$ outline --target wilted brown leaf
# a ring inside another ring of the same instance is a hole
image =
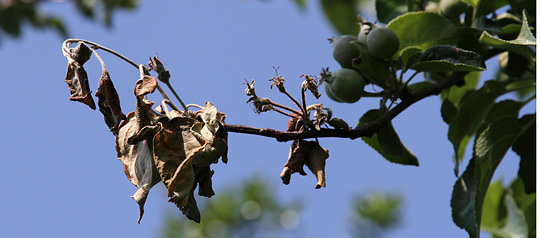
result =
[[[209,166],[198,169],[196,176],[196,183],[200,184],[199,185],[199,190],[198,195],[211,198],[215,193],[213,190],[212,186],[212,182],[211,178],[212,178],[214,171],[210,170],[210,166]]]
[[[194,191],[195,187],[190,191],[187,204],[183,207],[179,207],[179,208],[185,216],[189,219],[194,221],[198,223],[200,223],[201,217],[196,201],[194,197]]]
[[[294,140],[290,147],[289,158],[287,162],[284,166],[284,169],[280,175],[284,184],[290,184],[290,175],[297,172],[303,175],[307,175],[303,168],[305,162],[305,158],[306,158],[311,148],[311,143],[304,140]]]
[[[157,84],[157,80],[153,77],[148,75],[144,75],[143,78],[139,79],[136,83],[135,87],[134,92],[136,96],[142,96],[147,94],[152,93],[155,91]]]
[[[332,118],[331,120],[327,121],[328,124],[336,129],[341,129],[350,130],[350,128],[348,124],[343,120],[338,118]]]
[[[95,111],[96,107],[93,99],[91,96],[91,92],[88,81],[88,77],[86,72],[83,67],[83,65],[90,57],[92,52],[84,43],[80,42],[76,48],[70,48],[69,51],[65,55],[68,59],[68,65],[67,74],[64,81],[68,84],[68,87],[71,94],[69,100],[74,101],[78,101],[83,103],[87,105]]]
[[[164,83],[167,84],[169,83],[170,74],[168,70],[159,59],[156,54],[156,56],[152,58],[150,58],[149,67],[152,71],[153,70],[158,73],[158,80],[159,80]]]
[[[193,186],[195,179],[193,168],[191,162],[192,158],[192,154],[187,155],[182,142],[181,138],[179,138],[175,130],[167,128],[168,122],[164,124],[160,122],[158,124],[161,128],[159,132],[153,137],[154,149],[154,161],[158,171],[168,190],[169,201],[175,203],[181,207],[186,206],[189,193]]]
[[[329,157],[329,153],[327,149],[323,148],[317,143],[315,142],[311,148],[308,155],[305,160],[305,164],[316,177],[318,181],[315,187],[317,189],[322,187],[326,187],[325,176],[325,169],[326,159]]]
[[[197,112],[196,115],[204,122],[192,126],[190,130],[191,134],[196,138],[198,143],[204,146],[202,151],[195,156],[193,163],[194,165],[200,168],[208,166],[213,163],[217,163],[219,158],[221,157],[223,162],[227,164],[227,153],[228,149],[227,142],[228,135],[224,125],[225,114],[218,112],[216,107],[211,102],[206,102],[204,109]]]
[[[285,131],[289,132],[296,131],[300,131],[302,127],[304,124],[302,120],[298,117],[291,117],[288,122],[287,130]],[[298,114],[294,113],[293,116],[298,116]]]
[[[152,145],[148,143],[148,140],[142,139],[134,141],[129,138],[136,137],[139,130],[139,124],[134,112],[127,114],[127,118],[119,126],[118,134],[115,141],[118,160],[121,160],[124,166],[124,172],[128,178],[138,189],[133,196],[132,196],[139,205],[140,210],[139,223],[144,213],[144,204],[148,195],[149,190],[157,183],[161,180],[158,174],[152,158]],[[137,142],[131,145],[129,142]]]
[[[117,92],[110,77],[108,72],[104,69],[101,76],[98,89],[96,92],[95,96],[98,97],[98,104],[100,112],[104,115],[104,119],[107,125],[114,135],[117,135],[118,131],[118,127],[121,121],[127,117],[121,111],[120,101]]]
[[[325,174],[324,170],[325,166],[325,160],[329,157],[328,150],[324,149],[315,141],[295,140],[291,145],[290,149],[289,158],[287,162],[284,166],[284,168],[280,175],[284,184],[289,184],[291,175],[298,171],[302,175],[308,175],[304,172],[303,165],[307,165],[310,170],[317,178],[318,182],[315,188],[325,187]]]

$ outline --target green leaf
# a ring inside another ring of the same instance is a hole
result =
[[[518,176],[522,179],[526,194],[536,193],[536,123],[532,123],[520,137],[516,141],[512,147],[512,150],[518,154],[521,158],[520,163],[520,167],[518,172]],[[527,115],[519,120],[520,124],[525,122],[530,121],[529,117],[535,117],[532,115]]]
[[[479,0],[475,6],[476,10],[475,15],[477,17],[488,15],[488,14],[493,12],[500,8],[509,4],[507,0]]]
[[[412,66],[413,68],[418,71],[436,72],[447,71],[481,71],[485,70],[485,64],[482,57],[476,53],[458,48],[454,46],[446,45],[435,45],[426,50],[420,57],[419,62]]]
[[[528,46],[536,46],[536,39],[530,29],[525,11],[523,13],[523,20],[520,32],[517,38],[513,40],[504,40],[493,36],[484,30],[480,38],[480,42],[486,45],[497,48],[520,54],[526,57],[534,57],[534,55],[531,51]]]
[[[499,237],[506,238],[528,238],[528,228],[526,220],[524,215],[522,211],[517,207],[516,203],[510,194],[506,194],[504,197],[504,205],[507,215],[506,220],[507,218],[506,224],[502,227],[498,229],[491,232],[493,234]]]
[[[408,47],[404,49],[401,53],[400,57],[402,65],[402,70],[408,69],[412,67],[412,65],[413,65],[419,61],[421,54],[422,53],[421,48],[413,46],[412,47]]]
[[[362,137],[362,140],[375,150],[390,162],[395,163],[406,165],[411,165],[418,166],[419,163],[415,155],[402,143],[394,129],[391,123],[389,123],[372,136],[368,138],[369,137]],[[367,112],[360,118],[359,122],[359,126],[368,123],[377,119],[381,115],[379,110],[374,109]]]
[[[444,39],[451,38],[455,36],[457,32],[455,25],[448,19],[438,14],[427,12],[408,12],[394,19],[388,23],[387,27],[393,30],[400,40],[400,49],[404,49],[411,46],[416,46],[420,47],[424,50]]]
[[[357,1],[353,0],[321,0],[322,7],[325,14],[328,19],[339,33],[343,35],[358,35],[359,31],[359,27],[357,24],[358,21],[357,16]]]
[[[470,160],[469,164],[463,174],[459,177],[454,186],[451,199],[452,217],[455,224],[459,227],[466,230],[470,235],[471,238],[475,238],[479,237],[479,229],[476,209],[476,201],[477,185],[474,174],[475,170],[476,159],[474,157]]]
[[[459,109],[465,100],[472,92],[476,91],[480,77],[482,72],[478,71],[474,71],[467,74],[464,78],[465,85],[459,87],[455,86],[445,90],[441,94],[441,100],[448,100],[454,104]]]
[[[507,90],[510,91],[515,91],[515,92],[520,99],[524,99],[524,98],[536,93],[536,78],[533,73],[527,71],[521,80],[510,83],[506,86]],[[531,77],[531,79],[523,79],[526,77]]]
[[[518,206],[525,216],[527,224],[529,228],[529,236],[532,237],[536,234],[536,193],[526,194],[523,181],[518,176],[510,186],[512,196]]]
[[[534,234],[535,226],[535,220],[536,216],[533,210],[536,202],[535,195],[526,195],[523,189],[523,182],[517,177],[508,188],[503,188],[501,180],[491,184],[487,192],[484,202],[482,217],[482,222],[481,229],[486,232],[490,233],[495,237],[513,238],[518,237],[526,238],[528,234]]]
[[[457,109],[456,107],[450,100],[446,99],[447,100],[444,100],[441,106],[441,114],[443,121],[449,124],[453,118],[457,113]]]
[[[484,122],[479,131],[483,131],[484,130],[494,121],[500,118],[507,116],[509,116],[517,119],[520,111],[522,107],[526,104],[526,102],[522,102],[511,100],[503,100],[493,105],[486,117]]]
[[[523,129],[515,118],[509,117],[504,117],[495,121],[477,137],[474,147],[474,155],[465,171],[455,184],[451,202],[452,214],[455,224],[469,232],[470,237],[479,238],[479,226],[482,220],[482,210],[485,197],[493,175],[497,167],[509,149],[518,137],[523,131]]]
[[[501,206],[502,199],[505,193],[505,189],[502,184],[502,180],[500,180],[491,184],[488,189],[485,197],[483,206],[482,213],[481,229],[487,231],[498,229],[501,225],[501,221],[503,214],[500,210]]]
[[[408,1],[406,0],[376,0],[375,5],[377,17],[378,22],[385,23],[387,23],[396,17],[407,12],[408,12]]]
[[[455,153],[459,162],[463,157],[465,148],[471,137],[476,131],[482,123],[487,114],[494,103],[496,98],[505,93],[506,91],[503,85],[496,81],[486,81],[483,87],[469,96],[463,103],[449,125],[448,136],[449,141],[453,144]]]

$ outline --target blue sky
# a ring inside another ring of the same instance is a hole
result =
[[[120,161],[116,159],[113,136],[109,133],[100,113],[82,104],[68,101],[69,93],[64,81],[67,62],[61,51],[62,39],[53,32],[25,28],[23,36],[17,39],[3,38],[0,47],[0,67],[2,71],[1,101],[5,107],[0,122],[3,135],[0,151],[0,180],[5,181],[0,199],[0,236],[5,237],[158,237],[166,214],[179,212],[173,204],[167,203],[166,193],[160,184],[150,192],[141,224],[137,224],[138,207],[131,197],[136,189],[126,178]],[[279,74],[285,77],[289,91],[298,96],[301,74],[318,74],[323,66],[335,71],[340,66],[333,60],[331,47],[326,38],[337,36],[324,17],[317,1],[309,1],[306,11],[300,11],[292,1],[144,1],[135,11],[115,12],[112,29],[82,18],[70,3],[46,3],[45,11],[62,14],[73,37],[93,41],[118,51],[138,63],[148,64],[148,57],[157,53],[172,74],[171,82],[185,102],[200,104],[210,100],[220,111],[227,113],[226,123],[285,130],[288,119],[275,113],[255,114],[246,102],[244,79],[256,79],[257,93],[288,105],[289,100],[275,90],[270,90],[268,81],[275,73],[272,66],[279,66]],[[320,138],[321,145],[331,151],[326,168],[327,188],[315,190],[316,177],[294,175],[289,186],[282,185],[279,175],[287,159],[289,144],[262,137],[229,133],[229,163],[214,165],[214,188],[217,194],[229,185],[240,183],[255,174],[267,178],[281,201],[303,199],[304,207],[297,230],[308,237],[349,237],[352,196],[372,191],[397,192],[405,197],[402,227],[390,233],[388,237],[467,237],[466,232],[456,227],[451,220],[450,197],[455,179],[451,158],[452,146],[446,139],[447,125],[441,120],[439,98],[431,97],[416,104],[396,118],[393,123],[402,140],[419,158],[420,168],[390,164],[360,140]],[[101,53],[120,96],[123,112],[134,110],[133,86],[140,74],[133,67],[105,53]],[[308,103],[321,103],[332,108],[335,115],[354,125],[364,112],[377,106],[378,99],[363,99],[352,105],[337,104],[324,96],[318,100],[308,96]],[[494,178],[506,177],[506,182],[517,173],[519,159],[510,151]],[[93,57],[85,66],[88,73],[92,90],[96,90],[101,71],[98,61]],[[534,101],[525,109],[535,112]],[[494,72],[486,72],[485,77],[492,77]]]

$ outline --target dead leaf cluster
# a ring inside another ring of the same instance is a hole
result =
[[[153,93],[158,86],[158,81],[151,75],[142,75],[135,85],[134,94],[137,100],[135,110],[125,115],[123,115],[118,94],[107,71],[103,65],[103,71],[96,94],[100,111],[104,116],[105,122],[115,136],[115,143],[118,159],[122,162],[126,176],[138,189],[132,196],[138,204],[140,209],[139,223],[144,213],[144,206],[150,189],[161,180],[167,188],[167,194],[170,202],[174,203],[189,219],[200,222],[201,218],[194,195],[197,189],[200,196],[211,197],[215,194],[212,187],[212,180],[213,170],[209,167],[221,159],[225,164],[227,161],[227,132],[224,125],[226,115],[218,111],[212,103],[206,102],[205,106],[196,106],[201,110],[195,111],[188,111],[170,110],[166,105],[172,103],[165,99],[158,108],[153,109],[154,103],[147,99],[147,95]],[[90,57],[93,50],[80,41],[75,48],[64,49],[64,54],[68,59],[68,71],[65,81],[68,85],[71,95],[70,100],[79,101],[84,103],[93,109],[96,109],[91,93],[86,72],[82,66]],[[160,72],[160,77],[165,78],[168,73],[158,58],[154,56],[154,64],[150,68]]]

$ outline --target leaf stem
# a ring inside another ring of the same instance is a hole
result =
[[[187,113],[188,109],[184,103],[180,98],[172,86],[169,82],[164,83],[166,84],[169,89],[173,94],[178,101],[179,101],[181,105]]]
[[[106,71],[105,63],[104,62],[97,52],[96,50],[92,49],[93,54],[94,54],[100,63],[102,67],[102,70],[105,71]]]
[[[80,42],[86,43],[92,45],[92,48],[99,49],[101,49],[110,53],[118,57],[127,62],[133,66],[138,69],[139,65],[133,61],[121,54],[113,50],[96,43],[82,39],[68,39],[63,42],[63,46],[62,47],[64,52],[67,52],[67,48],[68,50],[71,43]]]

